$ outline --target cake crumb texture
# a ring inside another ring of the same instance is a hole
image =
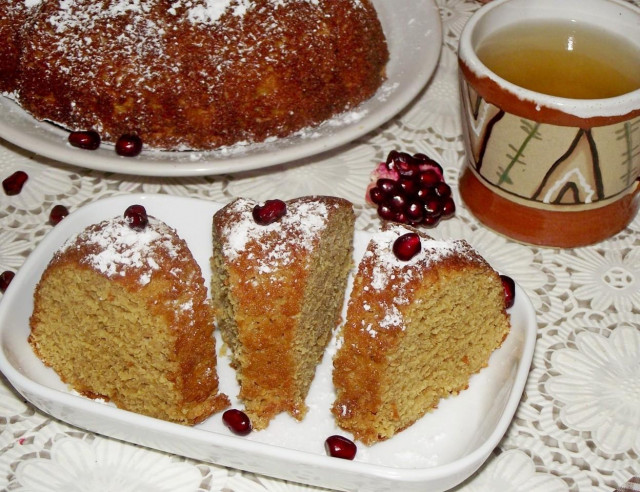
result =
[[[388,225],[373,237],[358,268],[348,305],[347,318],[338,338],[339,348],[333,360],[336,397],[332,410],[338,425],[367,445],[388,439],[411,425],[426,413],[437,407],[440,400],[467,388],[471,376],[487,365],[492,352],[502,344],[510,329],[509,318],[505,309],[503,288],[499,276],[480,255],[464,241],[436,241],[420,232],[422,251],[409,261],[401,261],[394,256],[391,248],[396,238],[405,233],[419,231],[399,224]]]
[[[54,255],[36,288],[29,340],[36,354],[72,388],[85,396],[113,401],[119,408],[153,417],[183,424],[195,424],[229,405],[227,396],[218,392],[213,316],[202,274],[187,245],[172,228],[150,216],[149,225],[142,231],[131,230],[123,218],[110,219],[91,226],[66,242]]]
[[[285,412],[301,421],[307,410],[305,402],[317,365],[321,361],[334,329],[339,325],[347,277],[352,264],[352,245],[355,216],[351,202],[333,197],[302,197],[287,202],[287,213],[276,222],[266,226],[256,224],[251,212],[257,202],[243,198],[235,200],[215,214],[213,221],[212,291],[216,319],[223,339],[231,350],[231,358],[240,387],[239,397],[256,430],[264,429],[277,414]]]

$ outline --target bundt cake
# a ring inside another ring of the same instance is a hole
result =
[[[437,241],[408,226],[392,224],[373,236],[358,267],[348,304],[346,319],[338,338],[338,349],[334,357],[333,380],[337,397],[331,409],[338,425],[367,445],[389,438],[408,427],[430,410],[436,407],[440,399],[468,388],[470,376],[487,365],[491,353],[502,344],[510,329],[509,317],[505,309],[504,291],[499,275],[463,240]]]
[[[7,91],[36,119],[49,120],[73,131],[96,130],[104,141],[114,142],[123,134],[139,136],[148,148],[176,150],[192,149],[205,150],[242,142],[258,142],[270,137],[281,137],[319,123],[372,97],[384,79],[388,51],[381,25],[370,0],[108,0],[6,0],[0,3],[0,32],[4,43],[0,48],[0,91]]]
[[[109,400],[121,408],[153,417],[183,424],[194,424],[229,405],[227,396],[218,392],[213,314],[202,274],[187,245],[172,228],[134,205],[122,216],[92,225],[66,242],[54,255],[36,287],[29,342],[37,355],[73,389],[88,397]]]
[[[264,429],[278,413],[286,412],[301,421],[307,410],[305,402],[317,365],[321,360],[334,328],[339,325],[348,274],[352,264],[352,246],[355,215],[350,201],[332,197],[302,197],[290,201],[270,200],[262,204],[246,199],[237,199],[216,213],[213,219],[212,291],[216,318],[223,340],[231,350],[231,358],[240,386],[240,395],[255,430]]]

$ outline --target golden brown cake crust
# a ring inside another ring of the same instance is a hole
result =
[[[502,287],[498,275],[479,254],[464,241],[436,241],[421,233],[422,252],[410,261],[399,261],[390,250],[394,240],[402,234],[419,231],[406,226],[388,224],[369,244],[357,272],[348,306],[347,319],[342,329],[334,362],[333,379],[337,395],[332,410],[339,426],[367,445],[387,439],[411,425],[426,412],[436,407],[439,399],[466,389],[470,376],[486,365],[491,352],[501,344],[509,330],[508,316],[505,311]]]
[[[256,225],[251,213],[257,202],[246,199],[237,199],[215,214],[213,222],[212,294],[216,317],[223,339],[231,347],[233,364],[241,387],[239,397],[244,403],[255,429],[263,429],[275,415],[285,411],[300,421],[306,412],[305,398],[314,375],[334,328],[338,325],[351,258],[353,228],[355,219],[352,204],[346,200],[333,197],[304,197],[286,202],[287,212],[281,220],[268,226]]]
[[[37,118],[50,120],[72,130],[97,130],[105,141],[114,141],[124,133],[138,134],[148,147],[163,149],[209,149],[241,142],[258,142],[270,137],[281,137],[318,123],[371,97],[384,80],[388,51],[377,15],[369,0],[292,0],[285,2],[273,0],[194,0],[190,2],[167,0],[143,0],[139,2],[75,0],[53,0],[39,0],[28,9],[33,21],[25,24],[22,33],[8,37],[20,45],[0,52],[14,56],[0,58],[0,72],[10,74],[15,63],[20,63],[16,81],[4,83],[25,109]],[[3,15],[23,15],[24,1],[13,0],[0,9],[0,31],[15,29],[10,21],[1,22]]]
[[[201,271],[184,241],[167,225],[151,217],[145,231],[133,231],[121,217],[90,226],[56,252],[36,288],[29,341],[40,358],[54,369],[66,383],[84,395],[111,400],[121,408],[180,423],[194,424],[229,405],[227,396],[218,392],[213,316]],[[96,373],[93,367],[101,367],[111,375]],[[145,401],[147,391],[151,396]]]

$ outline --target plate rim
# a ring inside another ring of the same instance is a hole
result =
[[[43,238],[18,271],[12,282],[13,289],[7,289],[0,303],[0,370],[14,387],[37,407],[49,414],[24,393],[39,395],[79,411],[106,417],[124,424],[131,424],[168,435],[184,438],[186,429],[191,438],[203,443],[211,443],[241,452],[246,452],[247,442],[252,447],[258,448],[260,458],[274,456],[283,462],[302,464],[318,469],[337,470],[347,473],[363,474],[376,478],[394,481],[398,484],[413,483],[422,484],[463,473],[458,483],[470,476],[486,459],[505,433],[513,418],[522,396],[532,361],[537,331],[536,314],[530,299],[517,283],[516,301],[525,311],[527,323],[522,329],[522,352],[513,379],[513,384],[495,427],[471,452],[448,463],[432,467],[402,468],[357,461],[347,461],[258,441],[248,441],[242,438],[195,427],[187,427],[102,404],[86,398],[43,385],[19,371],[5,355],[6,323],[2,323],[6,317],[5,312],[9,310],[22,290],[21,286],[36,264],[43,261],[39,252],[50,251],[52,243],[65,241],[73,232],[54,227]],[[120,194],[98,200],[76,210],[70,216],[81,217],[100,207],[107,208],[111,204],[135,201],[142,203],[155,200],[170,200],[174,202],[206,202],[212,206],[223,206],[223,204],[198,198],[149,193]],[[188,456],[184,453],[166,450],[171,453]],[[235,466],[228,464],[209,461],[224,466]],[[97,431],[78,425],[92,433]],[[361,231],[355,231],[367,235],[372,233]],[[75,225],[80,230],[85,226]],[[208,461],[196,456],[192,458]],[[78,423],[69,422],[72,426]],[[292,453],[296,459],[292,461]]]
[[[67,142],[68,132],[55,124],[37,120],[27,113],[8,95],[0,93],[0,137],[24,149],[62,163],[98,171],[130,175],[165,177],[183,177],[210,176],[256,170],[293,162],[334,150],[380,127],[410,104],[428,83],[436,69],[442,49],[442,22],[435,0],[371,0],[383,24],[399,13],[406,15],[403,19],[408,22],[422,19],[427,32],[417,50],[425,49],[432,54],[427,63],[419,64],[414,77],[405,85],[393,88],[392,105],[386,101],[373,108],[372,114],[345,125],[339,130],[314,138],[302,139],[297,144],[295,135],[270,142],[252,145],[259,151],[243,155],[225,155],[228,149],[221,151],[167,151],[145,150],[135,158],[118,156],[113,150],[113,145],[107,144],[95,151],[88,151],[71,147]],[[34,135],[27,134],[11,125],[4,113],[18,114],[22,121],[33,125]],[[391,76],[383,84],[376,95],[351,110],[356,112],[367,107],[392,81]],[[392,54],[404,53],[401,44]],[[416,8],[424,9],[424,15],[416,15]],[[156,156],[167,156],[165,160],[155,160]],[[390,47],[395,42],[386,35]],[[404,72],[400,67],[394,75],[400,75]],[[206,155],[220,154],[212,159]],[[41,137],[56,137],[52,141]],[[418,39],[412,38],[412,47]],[[313,128],[314,133],[322,124]],[[402,9],[396,8],[402,1]],[[396,9],[392,13],[392,4]]]

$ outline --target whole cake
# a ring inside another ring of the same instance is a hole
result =
[[[128,214],[92,225],[68,241],[54,255],[36,288],[29,341],[37,355],[77,392],[89,397],[110,400],[123,409],[183,424],[194,424],[229,405],[227,396],[218,392],[213,316],[202,274],[187,245],[172,228],[152,217]]]
[[[212,289],[216,319],[223,339],[231,350],[232,365],[235,369],[240,387],[239,395],[255,429],[264,429],[278,413],[287,412],[300,421],[307,411],[305,402],[317,365],[321,361],[333,330],[340,322],[348,273],[352,265],[352,243],[355,218],[351,202],[331,197],[303,197],[288,201],[270,200],[262,204],[246,199],[237,199],[216,213],[213,219]]]
[[[122,134],[138,135],[147,147],[159,149],[212,149],[241,142],[259,142],[271,137],[282,137],[321,122],[370,98],[384,81],[388,50],[379,19],[369,0],[102,0],[11,0],[0,2],[0,31],[4,43],[0,48],[0,91],[7,91],[36,119],[49,120],[71,130],[96,130],[105,141],[115,142]]]
[[[408,226],[392,224],[373,236],[359,265],[347,310],[347,318],[338,340],[339,347],[334,358],[333,378],[336,396],[332,411],[338,425],[366,445],[387,439],[411,425],[426,413],[437,406],[440,399],[468,388],[470,376],[487,365],[491,353],[502,344],[510,329],[509,318],[505,308],[504,288],[498,274],[464,241],[437,241]]]

